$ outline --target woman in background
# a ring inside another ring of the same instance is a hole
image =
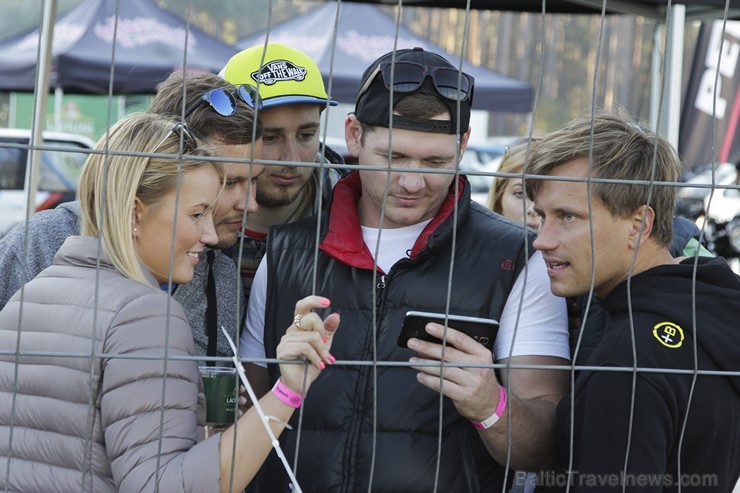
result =
[[[200,442],[205,416],[203,386],[194,354],[192,333],[181,307],[160,286],[188,283],[204,249],[217,241],[211,210],[222,188],[220,165],[208,160],[210,154],[190,134],[185,125],[161,116],[141,113],[128,116],[116,124],[89,157],[82,174],[78,195],[82,212],[82,235],[67,238],[51,265],[25,286],[23,305],[18,292],[0,313],[0,430],[0,489],[12,491],[81,492],[124,492],[243,491],[271,449],[271,442],[254,408],[240,417],[236,426]],[[311,382],[332,358],[328,351],[340,318],[335,313],[323,321],[311,309],[330,305],[327,299],[312,295],[298,302],[295,321],[277,348],[281,360],[307,360],[311,365],[283,364],[279,386],[260,400],[266,415],[278,418],[269,424],[278,435],[295,409],[289,399]]]
[[[532,203],[527,197],[524,191],[523,180],[519,178],[510,178],[497,176],[494,180],[488,195],[486,206],[490,209],[520,224],[524,224],[536,230],[540,227],[540,219],[532,209]],[[499,167],[498,172],[505,173],[522,173],[528,149],[527,140],[519,139],[507,148]],[[535,145],[536,141],[532,139],[530,146]]]

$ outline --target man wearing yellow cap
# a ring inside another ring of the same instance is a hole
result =
[[[337,102],[329,99],[318,66],[309,56],[295,49],[279,43],[267,43],[245,49],[231,58],[219,75],[232,84],[250,84],[258,87],[263,104],[259,113],[263,126],[261,159],[286,163],[285,165],[268,166],[257,181],[256,199],[260,210],[247,216],[241,259],[241,272],[247,297],[255,271],[264,252],[267,235],[271,226],[289,223],[318,213],[325,203],[334,184],[341,176],[335,169],[317,167],[315,163],[344,164],[341,156],[326,146],[320,151],[320,114],[327,105],[337,106]],[[311,167],[299,163],[314,163]]]

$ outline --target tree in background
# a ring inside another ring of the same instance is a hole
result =
[[[547,15],[544,20],[540,14],[504,12],[483,10],[471,12],[467,20],[465,10],[416,7],[403,7],[402,21],[418,34],[427,37],[450,52],[460,54],[464,41],[467,47],[463,57],[475,64],[530,82],[539,93],[535,125],[537,131],[547,131],[556,128],[594,105],[609,110],[619,105],[641,120],[648,120],[649,81],[656,22],[642,17],[626,16],[606,16],[603,21],[598,15]],[[318,3],[302,0],[154,0],[159,5],[179,15],[210,34],[232,44],[241,38],[306,11]],[[0,34],[7,37],[40,24],[43,0],[19,2],[0,0],[4,14],[0,19]],[[529,122],[527,115],[503,114],[492,118],[489,134],[525,134]],[[699,23],[689,23],[686,30],[685,66],[689,65]],[[59,0],[58,13],[78,5],[83,0]],[[383,6],[388,15],[396,17],[396,7]],[[601,28],[601,53],[597,54],[599,35]],[[327,19],[327,27],[331,26],[333,19]]]

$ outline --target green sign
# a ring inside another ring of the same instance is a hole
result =
[[[94,140],[99,139],[104,133],[109,124],[109,113],[111,125],[123,116],[132,112],[145,110],[149,101],[149,96],[111,96],[87,95],[65,94],[61,96],[61,101],[57,103],[55,94],[49,94],[47,101],[47,110],[45,128],[49,130],[79,134],[84,135]],[[10,127],[21,128],[31,128],[33,113],[34,95],[29,93],[12,93],[10,100],[10,115],[8,123]]]

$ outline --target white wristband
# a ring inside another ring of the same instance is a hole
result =
[[[474,426],[479,429],[484,430],[489,428],[496,424],[503,415],[505,411],[507,399],[506,393],[504,387],[500,385],[499,401],[495,411],[492,415],[483,421],[479,422],[471,421]]]

